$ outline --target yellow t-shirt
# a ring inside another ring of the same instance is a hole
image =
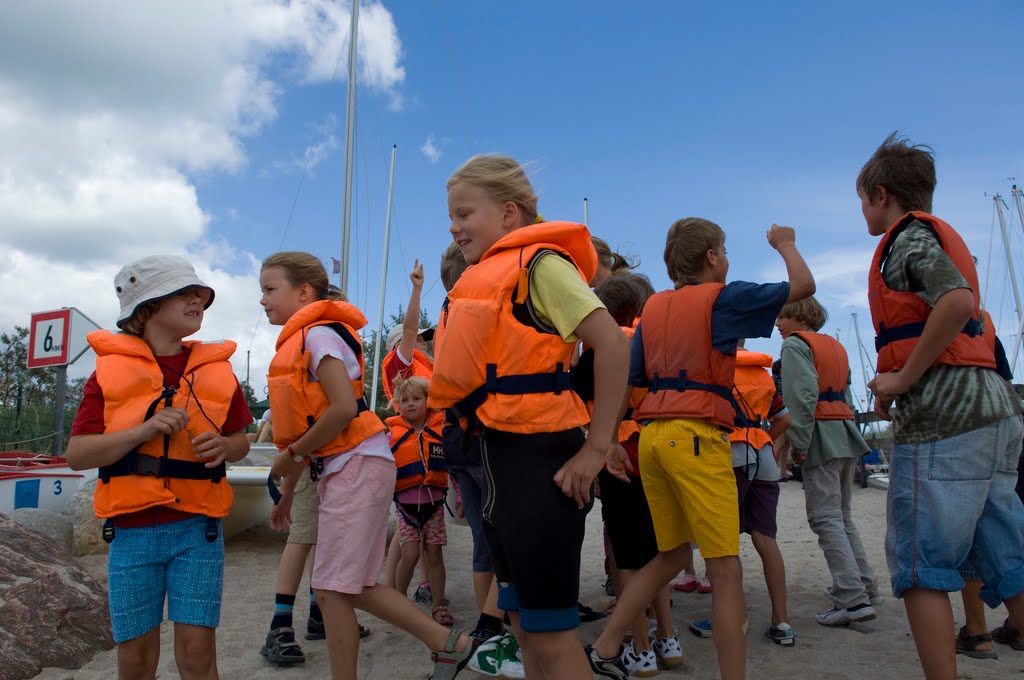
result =
[[[534,266],[529,283],[529,297],[535,311],[541,322],[555,329],[566,343],[575,343],[580,341],[574,331],[584,319],[596,309],[605,309],[604,305],[589,286],[582,280],[576,267],[569,261],[555,253],[548,253],[540,257]]]

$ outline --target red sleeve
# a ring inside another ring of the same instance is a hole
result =
[[[253,422],[253,418],[249,409],[243,392],[238,384],[236,378],[236,387],[222,431],[226,435],[245,429],[247,426]]]
[[[94,372],[89,378],[83,389],[83,396],[73,422],[70,435],[75,436],[93,434],[102,434],[104,430],[104,401],[102,392]]]
[[[399,357],[397,350],[387,355],[383,364],[383,378],[388,384],[392,392],[395,380],[408,378],[412,372],[412,368],[411,364],[407,365]]]

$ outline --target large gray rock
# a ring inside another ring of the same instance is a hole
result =
[[[93,496],[98,479],[92,479],[81,487],[68,502],[64,512],[70,516],[73,526],[73,554],[77,556],[91,554],[102,554],[108,552],[109,546],[102,538],[103,521],[95,516],[93,505]]]
[[[96,654],[115,646],[111,637],[106,590],[75,559],[46,537],[18,525],[4,515],[0,515],[0,678],[18,680],[34,677],[44,667],[79,668]]]
[[[8,518],[21,526],[41,534],[52,540],[66,552],[71,555],[73,546],[73,526],[70,517],[54,512],[36,508],[22,508],[13,511]]]

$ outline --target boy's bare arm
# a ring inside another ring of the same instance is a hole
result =
[[[795,245],[795,230],[790,227],[774,224],[767,232],[767,238],[770,244],[780,255],[786,265],[790,289],[786,304],[805,299],[815,293],[816,286],[812,273]]]
[[[586,442],[579,452],[563,465],[555,475],[554,480],[566,495],[575,499],[579,507],[590,501],[590,486],[604,464],[610,450],[618,445],[615,440],[626,397],[629,360],[629,340],[605,309],[597,309],[584,318],[575,331],[576,335],[595,351],[595,402],[593,414]]]
[[[84,470],[106,466],[115,463],[136,447],[161,435],[172,435],[183,429],[188,424],[188,416],[182,408],[166,408],[159,411],[151,418],[138,426],[125,430],[115,432],[81,435],[71,437],[65,455],[70,467],[75,470]]]
[[[242,459],[248,454],[250,447],[248,440],[243,429],[225,435],[221,435],[214,432],[206,432],[192,439],[192,443],[197,458],[205,463],[206,467],[212,468],[224,462],[237,462]]]
[[[971,289],[959,288],[947,292],[938,299],[927,319],[921,335],[905,364],[900,370],[879,374],[868,385],[878,400],[886,404],[891,403],[892,399],[908,391],[957,336],[962,330],[974,311],[974,299]]]
[[[424,279],[423,266],[416,260],[410,275],[410,280],[412,284],[412,291],[403,321],[403,332],[398,348],[401,356],[407,359],[412,359],[419,330],[420,308],[420,300]]]

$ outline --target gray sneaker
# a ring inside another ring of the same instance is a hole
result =
[[[610,659],[603,659],[592,646],[588,644],[584,648],[594,676],[612,678],[616,680],[628,680],[630,675],[621,661],[618,654]]]
[[[870,605],[875,606],[881,604],[883,600],[882,596],[877,592],[868,592],[869,601]],[[828,585],[824,591],[824,595],[830,600],[832,599],[833,587]]]
[[[852,608],[845,609],[833,608],[826,612],[820,613],[815,615],[815,619],[819,624],[829,626],[844,626],[856,622],[863,622],[872,620],[876,618],[876,613],[870,604],[865,603]]]

